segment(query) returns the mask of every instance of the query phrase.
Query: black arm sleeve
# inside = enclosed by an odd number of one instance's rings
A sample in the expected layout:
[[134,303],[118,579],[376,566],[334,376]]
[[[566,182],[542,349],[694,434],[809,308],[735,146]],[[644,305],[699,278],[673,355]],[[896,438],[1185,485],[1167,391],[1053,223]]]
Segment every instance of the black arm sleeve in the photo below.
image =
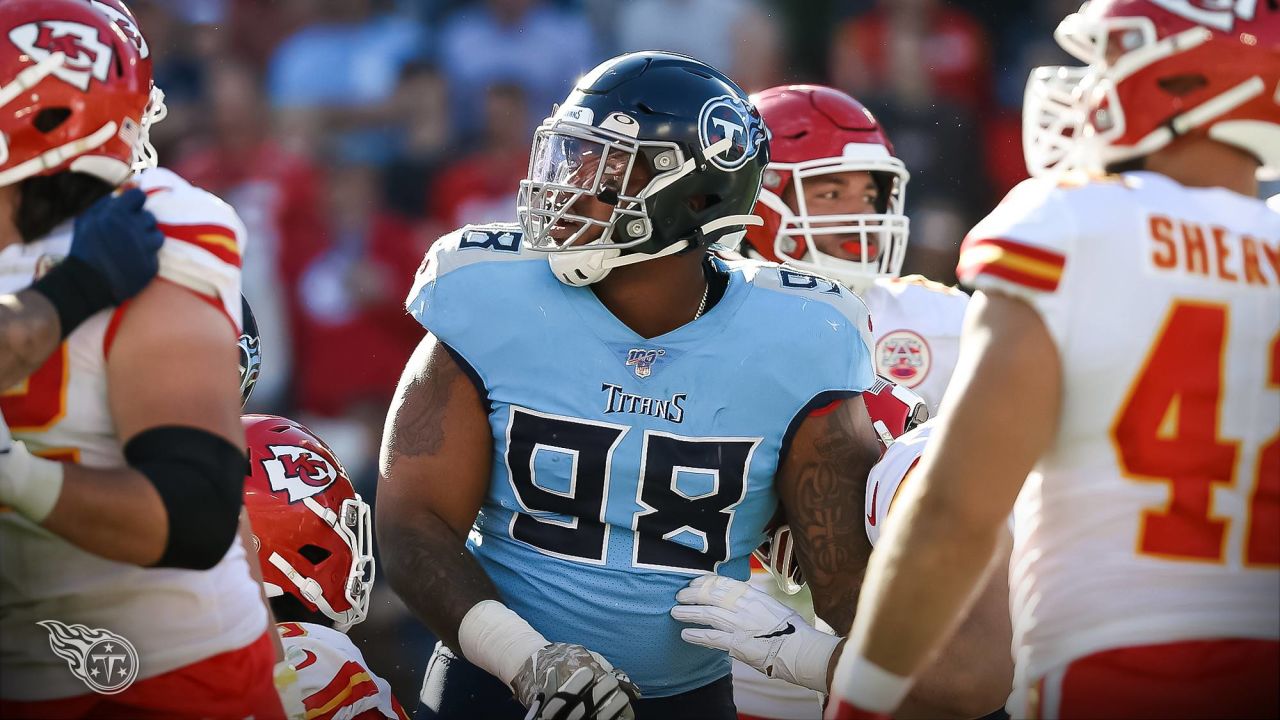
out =
[[124,455],[130,466],[147,477],[160,495],[168,515],[168,535],[164,553],[155,566],[196,570],[206,570],[215,566],[225,555],[237,536],[247,458],[244,451],[217,435],[193,427],[165,426],[147,430],[133,437],[124,447]]

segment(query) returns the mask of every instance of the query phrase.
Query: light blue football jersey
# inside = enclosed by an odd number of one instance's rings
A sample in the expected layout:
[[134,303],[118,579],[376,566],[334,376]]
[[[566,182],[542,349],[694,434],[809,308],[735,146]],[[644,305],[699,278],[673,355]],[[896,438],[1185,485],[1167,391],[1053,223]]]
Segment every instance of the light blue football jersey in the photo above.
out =
[[700,318],[662,336],[645,340],[614,317],[588,288],[569,287],[553,277],[544,254],[524,249],[516,225],[466,227],[439,240],[430,250],[406,302],[409,312],[472,367],[486,394],[494,443],[491,483],[467,545],[500,590],[503,601],[550,640],[583,644],[628,673],[647,697],[667,696],[696,689],[729,673],[728,655],[682,642],[681,625],[668,615],[676,593],[695,575],[711,572],[746,579],[749,552],[759,545],[777,504],[773,480],[785,445],[811,405],[865,390],[873,381],[867,309],[854,294],[830,281],[763,262],[713,260],[729,278],[724,296]]

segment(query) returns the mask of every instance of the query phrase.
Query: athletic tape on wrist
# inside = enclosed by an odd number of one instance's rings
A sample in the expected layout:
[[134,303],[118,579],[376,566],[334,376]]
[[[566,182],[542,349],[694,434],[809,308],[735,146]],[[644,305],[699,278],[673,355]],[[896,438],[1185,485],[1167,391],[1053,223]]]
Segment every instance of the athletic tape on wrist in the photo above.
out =
[[467,660],[493,675],[509,686],[526,661],[549,642],[520,616],[498,601],[484,600],[472,607],[463,618],[458,631],[460,649]]
[[832,694],[861,709],[879,713],[891,713],[896,710],[911,688],[911,679],[887,671],[858,654],[847,652],[841,658],[836,670]]
[[64,469],[62,463],[31,455],[21,443],[15,443],[5,457],[4,479],[6,502],[17,511],[37,524],[42,523],[52,511],[62,491]]

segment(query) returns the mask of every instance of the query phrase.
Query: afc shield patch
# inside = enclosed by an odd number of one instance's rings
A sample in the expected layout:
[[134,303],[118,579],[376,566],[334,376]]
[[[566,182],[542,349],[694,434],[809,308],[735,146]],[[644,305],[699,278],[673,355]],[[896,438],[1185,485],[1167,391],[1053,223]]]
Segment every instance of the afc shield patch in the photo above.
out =
[[900,384],[913,389],[924,381],[931,367],[931,352],[928,344],[922,336],[910,330],[894,330],[881,337],[876,344],[875,358],[878,372]]

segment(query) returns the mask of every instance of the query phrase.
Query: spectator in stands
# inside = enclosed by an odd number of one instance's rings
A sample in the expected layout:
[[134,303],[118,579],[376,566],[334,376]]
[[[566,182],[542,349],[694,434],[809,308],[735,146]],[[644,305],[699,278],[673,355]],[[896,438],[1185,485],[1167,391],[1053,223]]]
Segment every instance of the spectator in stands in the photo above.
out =
[[325,427],[325,437],[341,454],[354,482],[372,493],[365,483],[371,480],[383,421],[405,359],[421,336],[421,329],[403,310],[404,296],[429,243],[404,219],[386,211],[381,199],[379,171],[374,165],[337,159],[330,165],[323,204],[328,232],[298,248],[284,250],[298,261],[296,276],[288,279],[293,295],[295,404],[300,417],[310,427]]
[[580,13],[554,7],[540,0],[485,0],[462,8],[448,18],[441,29],[439,39],[439,60],[450,84],[454,126],[466,136],[473,136],[484,128],[476,119],[482,116],[486,89],[495,82],[513,82],[522,87],[528,102],[529,111],[520,127],[526,134],[549,112],[552,104],[561,100],[562,88],[579,74],[588,70],[602,57],[597,52],[595,37],[585,17]]
[[375,0],[314,0],[308,24],[286,39],[271,57],[268,70],[268,90],[272,105],[279,111],[281,126],[289,128],[290,137],[310,152],[335,150],[316,147],[327,131],[341,131],[333,137],[338,153],[372,162],[387,162],[395,153],[394,118],[388,107],[397,87],[403,67],[426,51],[426,38],[422,27],[397,16],[375,12]]
[[499,221],[516,222],[516,192],[528,169],[530,138],[523,121],[529,112],[521,86],[511,83],[497,82],[488,87],[484,97],[483,135],[478,149],[454,163],[438,174],[431,186],[427,200],[431,221],[447,230],[467,224]]
[[418,61],[406,66],[391,104],[400,123],[399,150],[384,174],[384,193],[389,209],[409,217],[425,217],[427,207],[424,203],[427,188],[442,164],[456,159],[458,148],[453,140],[448,101],[448,84],[437,65]]
[[990,205],[991,198],[986,178],[982,143],[973,141],[981,133],[975,117],[992,109],[985,30],[967,13],[940,0],[878,0],[869,12],[849,18],[837,28],[833,41],[829,73],[839,87],[863,101],[892,132],[898,156],[913,170],[907,194],[907,210],[912,219],[912,241],[908,249],[907,270],[945,281],[954,280],[955,257],[964,232]]
[[869,97],[890,88],[898,101],[917,105],[938,98],[974,111],[991,98],[991,83],[986,33],[979,22],[968,13],[941,0],[878,0],[869,12],[852,17],[838,26],[833,39],[830,73],[835,85],[857,97]]
[[773,86],[780,81],[782,68],[781,29],[772,14],[767,14],[756,0],[630,0],[617,8],[615,35],[620,51],[633,51],[653,49],[678,52],[695,57],[721,70],[750,92]]
[[209,73],[208,92],[198,114],[204,123],[203,132],[168,164],[194,184],[214,192],[234,207],[245,223],[249,238],[242,261],[244,293],[253,305],[267,359],[252,400],[251,409],[285,411],[293,365],[291,361],[292,329],[290,321],[287,279],[298,272],[289,265],[323,236],[322,176],[306,158],[288,151],[273,137],[265,99],[258,78],[250,67],[233,61],[212,66]]

